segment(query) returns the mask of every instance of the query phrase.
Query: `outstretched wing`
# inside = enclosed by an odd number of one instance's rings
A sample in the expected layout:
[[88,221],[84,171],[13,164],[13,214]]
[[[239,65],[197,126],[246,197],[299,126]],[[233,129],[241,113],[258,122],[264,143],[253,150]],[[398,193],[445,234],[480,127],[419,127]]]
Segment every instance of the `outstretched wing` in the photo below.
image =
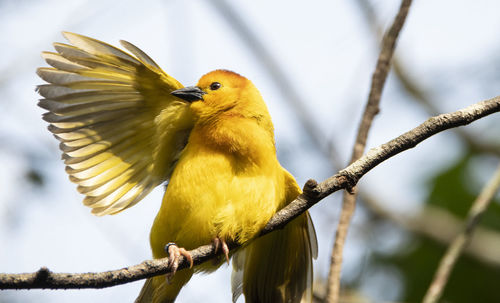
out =
[[168,179],[178,158],[186,143],[193,124],[193,119],[188,105],[169,93],[183,87],[179,82],[162,71],[156,63],[138,48],[125,41],[120,42],[132,55],[105,43],[85,36],[64,32],[63,34],[72,45],[54,43],[57,53],[45,52],[41,55],[52,68],[39,68],[36,73],[49,84],[39,85],[37,89],[42,98],[38,105],[47,110],[42,119],[50,123],[49,129],[59,141],[70,180],[78,184],[78,191],[85,195],[84,204],[92,208],[92,213],[98,215],[115,214],[137,203],[156,186]]

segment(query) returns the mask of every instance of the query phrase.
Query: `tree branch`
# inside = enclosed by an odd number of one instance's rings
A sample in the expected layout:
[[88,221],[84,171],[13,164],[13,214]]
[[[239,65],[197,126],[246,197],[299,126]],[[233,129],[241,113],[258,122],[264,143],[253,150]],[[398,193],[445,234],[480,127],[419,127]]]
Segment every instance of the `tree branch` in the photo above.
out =
[[[420,104],[429,115],[436,115],[440,113],[440,111],[436,106],[433,97],[432,89],[428,87],[424,87],[417,81],[410,76],[406,71],[407,69],[404,63],[395,55],[392,60],[392,67],[395,75],[407,93],[413,97],[409,99]],[[499,156],[500,154],[500,146],[494,143],[482,142],[476,137],[461,129],[455,129],[455,133],[464,141],[475,150],[486,153],[493,154]],[[372,6],[368,0],[358,0],[357,2],[361,12],[363,13],[370,29],[372,29],[377,36],[381,36],[381,30]]]
[[441,296],[453,268],[460,255],[470,241],[474,230],[480,220],[482,215],[486,210],[500,187],[500,165],[499,165],[494,175],[482,190],[480,194],[474,202],[468,213],[465,224],[462,231],[454,240],[448,248],[445,254],[441,260],[432,282],[423,300],[423,303],[435,303]]
[[[500,112],[500,96],[477,103],[458,111],[433,117],[411,130],[388,142],[370,150],[362,157],[335,175],[318,184],[313,180],[309,180],[304,187],[304,192],[288,205],[274,215],[259,235],[261,236],[282,227],[321,200],[336,191],[351,188],[356,185],[359,179],[377,165],[397,154],[413,147],[435,134],[450,128],[466,125],[481,118],[496,112]],[[43,288],[60,289],[83,288],[103,288],[135,281],[170,272],[168,265],[168,258],[148,260],[136,265],[116,270],[97,273],[83,273],[79,274],[67,273],[52,273],[45,267],[34,273],[10,274],[0,273],[0,289],[26,289]],[[215,257],[213,245],[205,245],[191,251],[195,266]],[[183,257],[180,262],[179,269],[189,267],[189,263]],[[238,245],[231,244],[229,249],[235,249]]]
[[[404,24],[412,1],[410,0],[402,0],[399,10],[391,26],[385,35],[382,41],[382,46],[374,73],[373,73],[370,92],[368,98],[358,131],[350,162],[352,163],[360,157],[363,153],[365,148],[369,130],[375,116],[379,111],[379,105],[382,93],[389,70],[397,39]],[[340,290],[340,278],[343,254],[343,249],[351,219],[355,209],[356,199],[356,192],[344,193],[342,209],[335,237],[334,245],[331,256],[330,269],[328,278],[326,302],[333,303],[338,302]]]

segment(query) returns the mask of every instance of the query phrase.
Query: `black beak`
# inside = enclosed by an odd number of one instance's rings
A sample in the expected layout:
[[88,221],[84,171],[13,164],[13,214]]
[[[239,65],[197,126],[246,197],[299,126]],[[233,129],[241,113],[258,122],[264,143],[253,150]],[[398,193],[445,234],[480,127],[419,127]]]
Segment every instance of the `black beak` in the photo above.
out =
[[171,92],[171,94],[177,97],[189,102],[193,102],[199,100],[203,100],[203,95],[206,94],[200,87],[196,86],[191,86],[189,87],[185,87]]

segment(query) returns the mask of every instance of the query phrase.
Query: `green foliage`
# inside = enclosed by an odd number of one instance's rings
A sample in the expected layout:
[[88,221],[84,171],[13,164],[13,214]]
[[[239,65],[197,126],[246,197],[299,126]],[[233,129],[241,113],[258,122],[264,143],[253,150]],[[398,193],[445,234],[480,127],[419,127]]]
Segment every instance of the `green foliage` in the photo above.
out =
[[[438,264],[445,252],[447,247],[421,235],[412,235],[411,247],[407,247],[389,256],[374,255],[372,260],[375,264],[395,266],[404,278],[404,294],[400,301],[409,302],[417,302],[421,301],[432,279]],[[458,217],[464,218],[469,210],[474,200],[479,194],[478,190],[483,184],[477,187],[478,180],[472,180],[471,167],[473,160],[482,155],[468,152],[449,167],[430,177],[427,183],[429,187],[429,195],[426,203],[443,208]],[[493,267],[467,255],[462,255],[455,266],[440,302],[468,303],[473,302],[500,302],[500,267]],[[492,229],[500,231],[500,201],[494,201],[482,218],[480,225]]]
[[[470,168],[475,157],[481,157],[481,155],[473,152],[467,152],[461,158],[457,160],[455,164],[439,173],[435,176],[431,176],[428,183],[430,188],[430,194],[426,203],[443,208],[458,217],[465,218],[473,202],[480,193],[472,190],[472,184],[478,180],[472,180]],[[488,210],[481,219],[480,225],[494,229],[500,230],[500,202],[497,198],[490,206]]]
[[[500,291],[499,287],[500,275],[500,268],[493,268],[466,255],[462,255],[454,268],[444,292],[441,302],[467,303],[474,302],[489,303],[500,302]],[[405,279],[404,283],[405,287],[403,302],[420,302],[428,288],[440,260],[445,252],[446,247],[427,238],[420,237],[416,237],[414,249],[407,253],[398,254],[389,259],[381,260],[383,263],[395,265],[401,272]]]

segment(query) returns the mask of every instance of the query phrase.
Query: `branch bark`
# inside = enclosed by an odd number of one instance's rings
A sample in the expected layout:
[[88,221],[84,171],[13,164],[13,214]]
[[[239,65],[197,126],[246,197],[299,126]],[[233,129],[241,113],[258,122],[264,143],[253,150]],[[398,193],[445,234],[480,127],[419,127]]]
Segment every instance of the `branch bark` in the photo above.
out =
[[[403,0],[393,23],[385,35],[382,41],[382,46],[374,73],[373,73],[370,91],[364,113],[363,114],[354,145],[350,163],[360,158],[364,151],[369,131],[375,116],[379,111],[379,106],[382,93],[390,67],[390,62],[393,55],[397,39],[404,24],[412,1],[410,0]],[[344,193],[342,210],[336,233],[331,257],[327,288],[326,302],[333,303],[338,302],[340,294],[340,278],[344,246],[351,219],[355,209],[357,196],[355,191]]]
[[[414,147],[421,142],[442,131],[467,124],[496,112],[500,112],[500,96],[477,103],[458,111],[433,117],[429,119],[415,128],[388,142],[370,150],[362,157],[335,175],[318,184],[315,180],[309,180],[304,187],[304,192],[288,205],[274,215],[259,235],[261,236],[282,227],[321,200],[336,191],[343,189],[350,189],[355,186],[359,179],[379,164],[397,154]],[[40,288],[63,289],[88,288],[103,288],[127,283],[170,272],[168,265],[168,258],[148,260],[136,265],[116,270],[96,273],[53,273],[44,267],[33,273],[10,274],[6,273],[0,273],[0,289],[31,289]],[[216,256],[212,245],[206,245],[190,251],[196,266]],[[180,262],[179,269],[185,268],[190,265],[183,257]],[[236,245],[232,244],[229,249],[236,249]]]
[[423,300],[423,303],[434,303],[438,301],[441,296],[445,286],[456,262],[463,251],[470,241],[474,230],[481,218],[483,213],[485,212],[500,187],[500,165],[499,165],[494,175],[482,190],[480,194],[474,202],[468,213],[465,224],[461,233],[457,235],[457,236],[448,248],[445,254],[441,260],[432,282]]

